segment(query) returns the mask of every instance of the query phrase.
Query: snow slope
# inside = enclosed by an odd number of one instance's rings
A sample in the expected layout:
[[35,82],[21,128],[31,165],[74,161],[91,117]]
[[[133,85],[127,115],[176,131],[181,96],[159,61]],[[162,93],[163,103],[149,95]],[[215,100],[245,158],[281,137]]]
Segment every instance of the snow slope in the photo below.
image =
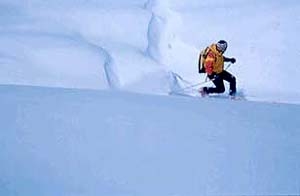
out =
[[0,90],[1,121],[0,126],[0,195],[8,195],[128,195],[146,196],[203,195],[300,195],[300,162],[299,117],[300,109],[299,105],[281,104],[271,104],[243,101],[233,101],[221,99],[202,99],[178,97],[154,96],[113,91],[94,91],[13,86],[1,85]]
[[[299,77],[300,73],[298,67],[300,50],[297,46],[300,17],[300,3],[295,0],[241,0],[212,0],[208,1],[190,0],[183,1],[175,0],[62,0],[43,1],[39,0],[22,1],[14,0],[1,0],[0,5],[0,164],[0,195],[71,195],[142,196],[257,195],[300,195],[299,106],[300,100]],[[230,43],[226,55],[236,57],[237,63],[228,70],[238,77],[238,88],[251,101],[233,101],[218,98],[202,99],[192,97],[167,96],[170,90],[181,89],[189,85],[204,81],[205,76],[197,73],[198,52],[203,48],[220,39],[225,39]]]
[[300,48],[294,46],[298,39],[298,32],[300,28],[299,3],[295,0],[280,1],[261,0],[245,0],[241,1],[233,0],[224,1],[220,0],[207,1],[189,0],[185,1],[171,0],[108,0],[99,1],[91,0],[61,1],[55,0],[48,2],[40,0],[21,1],[1,0],[0,5],[1,16],[0,23],[0,39],[2,47],[0,49],[0,84],[20,84],[40,86],[99,89],[107,89],[111,88],[144,93],[159,94],[167,94],[172,88],[173,73],[179,74],[182,78],[192,83],[202,82],[206,76],[197,74],[198,53],[201,49],[220,39],[225,39],[230,43],[226,55],[236,57],[237,63],[228,70],[238,77],[238,89],[243,91],[249,99],[300,103],[300,89],[294,86],[299,83],[300,72],[298,68]]

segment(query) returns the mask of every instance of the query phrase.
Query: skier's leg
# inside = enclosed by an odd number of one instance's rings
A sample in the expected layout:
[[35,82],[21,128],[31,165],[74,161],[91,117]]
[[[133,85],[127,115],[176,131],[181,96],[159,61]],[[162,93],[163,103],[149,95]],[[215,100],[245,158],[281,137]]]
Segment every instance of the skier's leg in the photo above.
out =
[[224,80],[229,82],[230,84],[230,90],[229,95],[235,95],[236,93],[236,79],[233,75],[228,72],[224,70],[221,74]]
[[215,86],[216,87],[209,87],[208,86],[207,91],[208,95],[210,93],[223,93],[225,92],[225,88],[222,75],[220,74],[215,74],[217,75],[212,75],[208,76],[213,82]]

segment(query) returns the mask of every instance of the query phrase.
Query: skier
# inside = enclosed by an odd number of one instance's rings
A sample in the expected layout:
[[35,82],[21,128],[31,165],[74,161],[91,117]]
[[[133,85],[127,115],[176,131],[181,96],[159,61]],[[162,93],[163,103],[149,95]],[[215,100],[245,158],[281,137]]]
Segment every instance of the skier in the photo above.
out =
[[[203,72],[207,73],[208,78],[214,83],[215,87],[204,87],[200,89],[199,90],[202,96],[209,95],[207,94],[214,93],[224,93],[225,91],[224,80],[230,83],[230,88],[229,95],[233,97],[235,96],[236,92],[236,78],[230,73],[225,70],[224,69],[224,62],[230,62],[234,64],[237,60],[234,58],[228,58],[224,56],[223,55],[227,48],[227,42],[223,40],[221,40],[216,43],[208,47],[203,51],[201,53],[202,58],[201,63],[203,64],[204,70]],[[199,73],[201,73],[200,69],[199,68]],[[200,59],[199,61],[199,67],[200,65]]]

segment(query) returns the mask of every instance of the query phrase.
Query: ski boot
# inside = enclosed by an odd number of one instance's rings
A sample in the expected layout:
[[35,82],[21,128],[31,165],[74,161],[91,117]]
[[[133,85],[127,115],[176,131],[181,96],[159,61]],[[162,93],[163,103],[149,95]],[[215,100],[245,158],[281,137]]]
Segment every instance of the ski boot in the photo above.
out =
[[230,89],[229,95],[230,99],[236,99],[236,92],[235,92],[231,90]]
[[202,87],[204,88],[201,88],[198,90],[201,96],[202,97],[206,97],[208,95],[208,91],[207,87]]

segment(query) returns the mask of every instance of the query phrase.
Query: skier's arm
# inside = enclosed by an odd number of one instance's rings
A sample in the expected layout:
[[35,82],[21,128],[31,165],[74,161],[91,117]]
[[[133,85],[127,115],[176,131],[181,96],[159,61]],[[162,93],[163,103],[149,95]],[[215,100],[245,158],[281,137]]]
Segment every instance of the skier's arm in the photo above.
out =
[[210,75],[213,73],[213,65],[215,61],[215,55],[211,52],[209,52],[206,59],[205,58],[204,66],[205,64],[205,69],[207,74]]
[[236,59],[234,58],[230,58],[223,56],[224,60],[224,62],[228,62],[235,63],[236,61]]
[[223,55],[224,61],[225,62],[230,62],[231,60],[232,59],[224,56]]

